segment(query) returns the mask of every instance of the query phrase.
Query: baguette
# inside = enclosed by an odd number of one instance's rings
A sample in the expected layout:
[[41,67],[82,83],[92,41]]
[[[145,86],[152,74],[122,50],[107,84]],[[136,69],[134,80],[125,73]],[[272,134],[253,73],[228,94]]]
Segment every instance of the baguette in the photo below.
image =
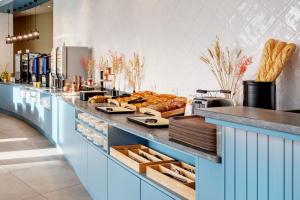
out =
[[260,65],[259,70],[256,76],[256,81],[265,82],[272,82],[276,80],[283,70],[287,62],[293,54],[295,52],[296,46],[293,42],[288,44],[286,42],[278,41],[277,41],[273,39],[269,39],[265,44],[262,56]]

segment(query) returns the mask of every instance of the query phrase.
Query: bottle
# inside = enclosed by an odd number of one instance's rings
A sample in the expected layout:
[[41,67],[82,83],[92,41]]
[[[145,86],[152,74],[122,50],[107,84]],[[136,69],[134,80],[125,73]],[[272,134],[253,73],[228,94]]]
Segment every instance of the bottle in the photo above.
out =
[[75,80],[73,80],[72,85],[72,92],[77,92],[77,85]]
[[82,76],[79,76],[78,89],[78,91],[82,91]]
[[68,93],[70,92],[70,86],[69,82],[66,82],[65,87],[65,92]]

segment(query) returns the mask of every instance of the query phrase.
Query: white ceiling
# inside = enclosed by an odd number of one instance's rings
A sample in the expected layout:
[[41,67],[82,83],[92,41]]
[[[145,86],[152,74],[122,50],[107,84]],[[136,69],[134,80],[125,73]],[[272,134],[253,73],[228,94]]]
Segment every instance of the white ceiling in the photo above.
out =
[[[53,12],[53,0],[49,0],[49,1],[36,7],[36,14],[40,14]],[[34,8],[27,10],[20,13],[16,13],[15,12],[14,17],[19,17],[33,15],[35,12],[35,8]]]

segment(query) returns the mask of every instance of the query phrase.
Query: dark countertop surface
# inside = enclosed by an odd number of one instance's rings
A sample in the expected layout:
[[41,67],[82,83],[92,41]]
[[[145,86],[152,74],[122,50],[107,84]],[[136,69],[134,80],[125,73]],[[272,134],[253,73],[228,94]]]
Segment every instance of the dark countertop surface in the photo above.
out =
[[287,112],[270,110],[255,108],[239,106],[237,107],[228,107],[210,108],[198,111],[198,114],[205,117],[236,123],[246,125],[277,131],[300,135],[300,114]]
[[127,119],[128,116],[132,116],[139,115],[143,116],[143,114],[136,113],[132,114],[107,114],[96,110],[95,107],[100,105],[104,106],[107,104],[90,104],[85,101],[80,101],[79,97],[59,96],[59,98],[73,106],[77,109],[88,113],[96,117],[106,121],[115,127],[119,128],[125,131],[144,138],[161,143],[175,149],[197,156],[210,160],[214,162],[220,162],[220,157],[215,154],[209,152],[198,150],[176,142],[169,139],[169,132],[168,128],[153,128],[155,129],[147,128],[129,121]]

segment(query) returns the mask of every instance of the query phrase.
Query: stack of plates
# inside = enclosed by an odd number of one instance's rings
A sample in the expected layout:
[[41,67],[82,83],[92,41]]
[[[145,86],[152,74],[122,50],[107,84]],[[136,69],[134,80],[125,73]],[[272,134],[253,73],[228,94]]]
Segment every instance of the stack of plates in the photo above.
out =
[[199,116],[186,116],[182,117],[174,117],[170,119],[169,130],[169,136],[170,138],[190,145],[194,147],[203,149],[212,152],[216,152],[217,145],[216,136],[217,131],[216,130],[216,126],[211,124],[206,123],[204,118]]

